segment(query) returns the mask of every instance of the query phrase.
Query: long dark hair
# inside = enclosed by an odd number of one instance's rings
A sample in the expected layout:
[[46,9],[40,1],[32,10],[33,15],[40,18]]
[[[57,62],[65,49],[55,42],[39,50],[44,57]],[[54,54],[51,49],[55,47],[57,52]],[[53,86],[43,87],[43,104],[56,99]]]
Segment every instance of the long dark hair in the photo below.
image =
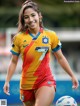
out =
[[18,32],[26,31],[28,27],[25,25],[24,18],[24,13],[25,9],[30,8],[34,9],[41,17],[40,20],[40,27],[43,27],[42,16],[37,4],[38,3],[36,3],[31,0],[26,0],[22,5],[22,7],[19,14],[18,25]]

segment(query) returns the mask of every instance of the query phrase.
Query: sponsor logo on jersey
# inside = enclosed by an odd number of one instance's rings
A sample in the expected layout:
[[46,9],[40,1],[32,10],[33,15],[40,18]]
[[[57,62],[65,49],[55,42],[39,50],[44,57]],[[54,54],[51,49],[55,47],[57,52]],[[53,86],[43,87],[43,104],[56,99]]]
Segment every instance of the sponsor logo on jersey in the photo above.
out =
[[25,39],[23,42],[23,46],[24,48],[30,44],[26,44],[27,41]]
[[30,44],[25,44],[27,45],[23,45],[24,48]]

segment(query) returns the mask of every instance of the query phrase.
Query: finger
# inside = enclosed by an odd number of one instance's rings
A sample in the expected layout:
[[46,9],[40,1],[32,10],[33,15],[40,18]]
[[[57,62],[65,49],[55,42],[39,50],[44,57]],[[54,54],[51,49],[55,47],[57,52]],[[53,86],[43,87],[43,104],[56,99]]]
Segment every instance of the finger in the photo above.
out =
[[3,87],[4,91],[5,94],[10,95],[9,90],[9,88],[7,87]]
[[5,90],[4,89],[4,93],[8,95],[10,95],[9,91]]
[[72,88],[74,89],[78,88],[77,87],[73,85]]
[[73,89],[77,89],[79,87],[78,83],[77,85],[73,85],[72,87]]
[[8,92],[5,93],[8,95],[10,95],[10,93]]

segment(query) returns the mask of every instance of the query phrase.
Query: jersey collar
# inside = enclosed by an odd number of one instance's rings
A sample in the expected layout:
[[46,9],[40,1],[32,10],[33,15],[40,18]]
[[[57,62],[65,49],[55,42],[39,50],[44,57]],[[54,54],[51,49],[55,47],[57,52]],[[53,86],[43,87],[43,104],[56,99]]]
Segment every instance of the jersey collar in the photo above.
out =
[[37,35],[35,36],[27,30],[26,33],[27,34],[29,34],[33,39],[33,40],[37,39],[40,34],[43,33],[43,28],[40,28],[40,29]]

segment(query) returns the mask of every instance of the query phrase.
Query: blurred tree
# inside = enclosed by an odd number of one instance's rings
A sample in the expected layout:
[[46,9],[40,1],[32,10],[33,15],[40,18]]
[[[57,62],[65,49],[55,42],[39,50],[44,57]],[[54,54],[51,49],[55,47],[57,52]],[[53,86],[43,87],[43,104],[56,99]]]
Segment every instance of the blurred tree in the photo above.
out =
[[[32,0],[35,1],[38,3],[43,16],[44,25],[46,25],[48,27],[80,27],[80,21],[79,16],[80,18],[80,11],[79,13],[80,8],[80,4],[78,3],[64,3],[64,1],[62,0]],[[0,0],[0,27],[16,27],[16,26],[18,19],[19,10],[20,10],[22,3],[26,0]]]

